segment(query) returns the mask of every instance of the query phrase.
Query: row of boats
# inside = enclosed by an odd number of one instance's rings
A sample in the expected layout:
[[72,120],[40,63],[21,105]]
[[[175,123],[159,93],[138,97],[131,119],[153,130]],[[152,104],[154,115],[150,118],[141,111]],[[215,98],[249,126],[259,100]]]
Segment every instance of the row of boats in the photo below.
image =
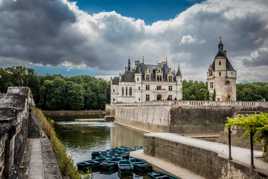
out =
[[81,171],[86,172],[90,171],[95,172],[99,171],[103,173],[110,174],[117,172],[119,177],[129,176],[133,176],[133,172],[138,175],[141,176],[145,176],[146,174],[149,178],[156,179],[174,179],[177,177],[170,176],[166,174],[159,172],[153,171],[152,166],[147,162],[143,160],[131,157],[129,155],[130,152],[135,150],[142,149],[142,147],[132,147],[134,148],[126,147],[117,147],[104,151],[96,151],[91,153],[91,160],[89,160],[77,163],[77,168]]

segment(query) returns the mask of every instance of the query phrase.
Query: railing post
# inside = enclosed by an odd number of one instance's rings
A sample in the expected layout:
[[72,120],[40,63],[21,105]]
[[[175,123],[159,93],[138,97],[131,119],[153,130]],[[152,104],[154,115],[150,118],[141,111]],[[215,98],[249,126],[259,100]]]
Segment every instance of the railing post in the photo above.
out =
[[254,134],[252,128],[250,131],[250,145],[251,159],[251,168],[252,172],[255,167],[254,164],[254,156],[253,141],[253,136]]
[[232,160],[231,145],[231,129],[232,128],[228,127],[228,139],[229,153],[229,160]]

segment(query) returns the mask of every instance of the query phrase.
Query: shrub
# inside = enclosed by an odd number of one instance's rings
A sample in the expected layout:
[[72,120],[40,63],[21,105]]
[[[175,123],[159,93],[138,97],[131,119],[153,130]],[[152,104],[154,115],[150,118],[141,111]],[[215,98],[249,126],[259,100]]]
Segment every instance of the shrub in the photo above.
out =
[[53,120],[49,119],[46,118],[46,117],[41,110],[37,108],[33,108],[32,111],[39,121],[43,130],[50,140],[54,151],[55,152],[58,163],[60,169],[62,174],[71,178],[69,179],[80,179],[80,175],[75,166],[74,165],[73,161],[67,154],[64,146],[58,138],[55,131],[53,127]]

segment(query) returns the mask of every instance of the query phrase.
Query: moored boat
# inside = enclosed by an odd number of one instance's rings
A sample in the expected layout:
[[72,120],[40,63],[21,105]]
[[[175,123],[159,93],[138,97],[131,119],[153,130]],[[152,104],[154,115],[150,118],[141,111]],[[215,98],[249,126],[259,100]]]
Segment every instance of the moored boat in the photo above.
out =
[[160,172],[158,172],[152,171],[154,172],[149,172],[148,174],[149,178],[154,179],[177,179],[177,178]]
[[128,175],[132,175],[133,170],[134,168],[132,164],[129,160],[120,160],[118,163],[118,172],[120,175],[121,176]]

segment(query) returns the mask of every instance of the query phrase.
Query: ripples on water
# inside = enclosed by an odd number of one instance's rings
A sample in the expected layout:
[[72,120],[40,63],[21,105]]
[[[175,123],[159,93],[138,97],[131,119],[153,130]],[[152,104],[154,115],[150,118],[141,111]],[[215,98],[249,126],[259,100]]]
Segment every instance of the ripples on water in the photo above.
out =
[[[120,146],[130,146],[128,147],[137,146],[143,146],[143,133],[124,127],[114,124],[111,122],[83,122],[71,121],[69,122],[56,122],[56,131],[59,137],[65,146],[68,152],[71,156],[75,163],[91,159],[91,152],[96,151],[109,149],[113,147]],[[95,179],[118,179],[117,173],[110,175],[106,175],[98,173],[93,173],[92,177]],[[142,178],[144,177],[135,176],[132,178]]]

